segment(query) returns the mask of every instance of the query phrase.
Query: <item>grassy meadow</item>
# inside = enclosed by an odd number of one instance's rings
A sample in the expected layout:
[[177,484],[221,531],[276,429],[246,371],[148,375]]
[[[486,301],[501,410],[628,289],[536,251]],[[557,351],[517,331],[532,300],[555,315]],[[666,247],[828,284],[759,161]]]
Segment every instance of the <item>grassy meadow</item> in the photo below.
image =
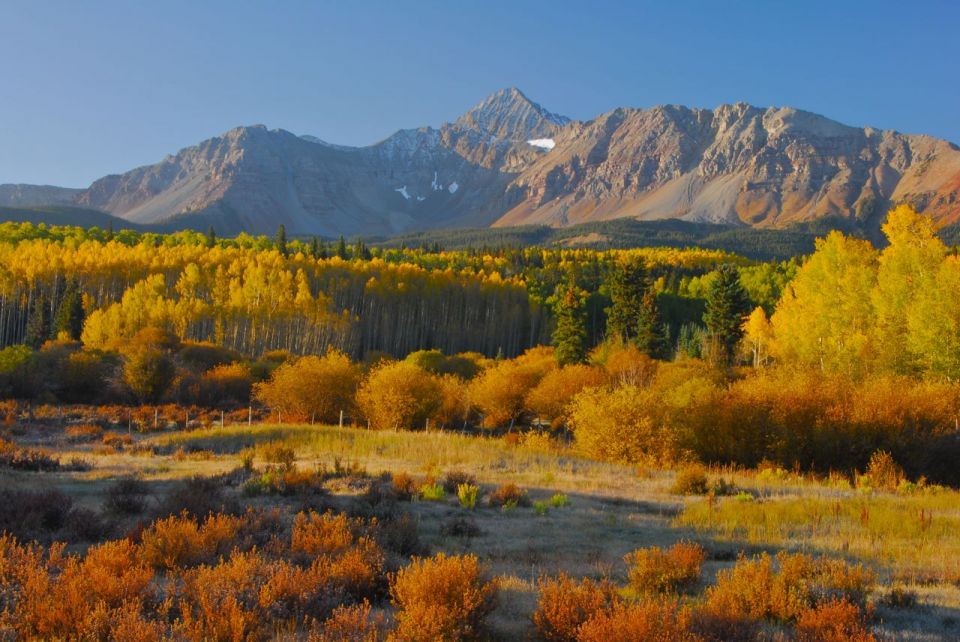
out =
[[[368,504],[372,482],[402,478],[414,491],[410,500],[400,502],[417,527],[419,553],[475,554],[494,577],[501,597],[489,620],[489,636],[500,641],[536,636],[531,618],[537,607],[540,578],[564,572],[573,577],[628,583],[624,556],[637,548],[669,547],[683,540],[701,545],[707,557],[697,587],[682,597],[694,604],[722,570],[732,568],[739,556],[784,550],[840,558],[873,571],[877,579],[867,600],[874,615],[873,631],[884,640],[956,640],[960,634],[960,493],[950,489],[910,485],[894,492],[867,489],[841,477],[817,478],[772,468],[762,470],[712,469],[705,472],[711,492],[705,496],[678,493],[678,471],[599,462],[581,457],[570,446],[535,433],[488,436],[440,432],[377,431],[332,425],[242,424],[144,432],[78,435],[57,427],[7,427],[5,439],[25,448],[39,448],[63,462],[84,462],[77,470],[30,472],[0,468],[0,480],[5,489],[58,489],[90,511],[98,511],[118,480],[136,477],[146,486],[146,515],[183,481],[200,475],[225,481],[225,499],[243,506],[277,508],[290,514],[305,507],[375,514]],[[297,492],[263,492],[259,486],[278,466],[299,472],[324,471],[322,487],[306,497]],[[446,478],[469,479],[481,488],[474,508],[463,507],[455,490],[439,490]],[[517,484],[526,494],[521,500],[493,507],[484,499],[504,484]],[[119,535],[138,528],[145,518],[132,514],[108,517],[112,532]],[[275,639],[298,639],[276,632]]]

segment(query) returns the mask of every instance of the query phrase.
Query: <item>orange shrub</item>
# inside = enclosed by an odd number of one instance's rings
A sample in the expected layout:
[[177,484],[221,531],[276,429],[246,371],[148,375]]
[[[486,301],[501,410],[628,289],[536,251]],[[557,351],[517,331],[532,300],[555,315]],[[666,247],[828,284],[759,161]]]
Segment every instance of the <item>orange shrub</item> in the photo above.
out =
[[141,548],[144,560],[153,567],[171,569],[182,566],[188,566],[214,560],[219,556],[228,553],[234,542],[241,522],[239,518],[221,514],[211,514],[200,524],[184,512],[179,516],[173,516],[156,521],[148,528],[144,530],[141,536]]
[[367,528],[362,519],[352,519],[343,514],[326,513],[322,515],[313,512],[297,514],[292,528],[290,552],[305,559],[321,557],[325,560],[326,571],[330,579],[348,593],[357,597],[370,596],[376,591],[383,577],[384,552],[372,537],[363,533]]
[[577,638],[577,642],[700,642],[700,638],[689,629],[689,614],[672,602],[655,602],[651,601],[627,605],[619,604],[606,611],[600,611],[579,627]]
[[65,435],[71,440],[76,441],[85,441],[100,438],[104,432],[102,427],[94,424],[81,424],[77,425],[68,426],[65,431]]
[[224,405],[245,404],[249,401],[252,387],[252,375],[248,366],[241,363],[228,364],[216,366],[207,371],[200,377],[197,401],[202,404],[223,407]]
[[360,604],[349,606],[341,606],[334,610],[330,617],[317,629],[311,632],[307,642],[383,642],[387,640],[385,617],[381,613],[373,614],[368,600]]
[[874,574],[860,565],[851,566],[842,561],[823,558],[815,559],[809,555],[780,552],[775,559],[766,554],[751,560],[741,558],[733,568],[718,573],[716,584],[707,590],[706,608],[713,613],[724,613],[731,617],[793,621],[806,609],[826,600],[841,598],[859,604],[863,604],[874,583]]
[[324,558],[319,558],[307,567],[301,567],[284,560],[276,560],[269,563],[264,567],[264,578],[257,591],[257,607],[271,618],[276,620],[299,621],[306,617],[328,612],[338,602],[345,597],[331,577],[328,561]]
[[525,406],[542,419],[549,419],[552,427],[557,428],[565,425],[568,419],[567,408],[575,395],[586,388],[601,386],[606,379],[602,370],[592,366],[576,364],[567,366],[548,372],[533,389],[526,394]]
[[[138,613],[145,601],[152,601],[152,572],[139,558],[135,545],[127,541],[112,542],[91,548],[87,557],[63,556],[63,545],[54,545],[46,551],[36,545],[21,545],[4,535],[0,540],[0,593],[10,614],[9,624],[23,639],[57,639],[72,638],[89,639],[105,628],[109,629],[116,610],[125,605]],[[0,614],[0,631],[4,628],[5,614]]]
[[859,607],[845,600],[833,600],[818,605],[814,608],[807,609],[800,613],[796,625],[796,642],[877,642],[876,638],[869,630],[863,613]]
[[597,582],[588,579],[574,580],[563,572],[555,578],[541,579],[539,584],[540,595],[536,611],[533,615],[533,621],[539,636],[548,642],[576,642],[579,628],[585,622],[599,613],[608,611],[620,601],[615,587],[605,579]]
[[510,425],[521,418],[525,407],[525,397],[540,381],[546,373],[556,368],[556,361],[553,356],[553,348],[540,347],[530,349],[522,355],[512,360],[501,361],[486,369],[470,382],[469,391],[470,403],[484,415],[483,422],[484,427],[492,428]]
[[501,485],[491,492],[488,498],[489,505],[494,507],[513,506],[524,506],[529,505],[529,499],[525,490],[524,490],[512,482]]
[[419,488],[421,484],[409,474],[405,472],[393,473],[391,480],[391,486],[399,499],[405,500],[409,500],[416,496]]
[[668,549],[663,550],[658,547],[638,549],[624,557],[629,567],[628,571],[630,586],[639,593],[662,593],[688,590],[697,584],[700,579],[702,565],[706,558],[706,553],[699,544],[679,542]]
[[343,552],[353,545],[356,538],[356,534],[362,526],[362,520],[353,520],[343,513],[336,514],[329,512],[321,514],[311,511],[306,513],[302,512],[297,514],[292,527],[290,549],[292,553],[314,557],[318,555],[335,555]]
[[268,580],[270,571],[268,563],[257,553],[235,553],[227,560],[215,566],[200,566],[183,573],[181,595],[178,605],[182,621],[180,627],[189,639],[202,640],[244,640],[252,637],[258,625],[265,624],[258,610],[260,587]]
[[485,579],[485,572],[475,555],[447,556],[441,553],[432,558],[417,558],[409,565],[391,576],[390,594],[393,605],[397,608],[395,638],[408,642],[458,641],[479,639],[484,631],[486,619],[493,610],[496,602],[496,586]]

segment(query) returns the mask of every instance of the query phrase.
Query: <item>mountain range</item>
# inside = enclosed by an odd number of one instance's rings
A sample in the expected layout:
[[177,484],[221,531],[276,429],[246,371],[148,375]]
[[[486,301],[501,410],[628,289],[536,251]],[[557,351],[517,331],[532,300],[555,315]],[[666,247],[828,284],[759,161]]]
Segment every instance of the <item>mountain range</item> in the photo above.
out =
[[64,205],[107,213],[136,225],[217,230],[218,234],[272,233],[282,222],[290,235],[388,235],[442,228],[472,228],[536,224],[558,227],[622,218],[645,220],[671,219],[776,229],[828,219],[869,234],[877,230],[890,206],[906,201],[943,224],[960,221],[960,149],[954,144],[928,136],[846,126],[819,115],[788,107],[759,108],[739,102],[711,110],[669,105],[645,109],[617,108],[584,123],[549,112],[514,87],[496,92],[452,122],[440,126],[401,130],[382,141],[366,147],[349,147],[260,125],[240,127],[181,150],[157,163],[101,178],[82,190],[28,185],[0,185],[0,206],[17,207]]

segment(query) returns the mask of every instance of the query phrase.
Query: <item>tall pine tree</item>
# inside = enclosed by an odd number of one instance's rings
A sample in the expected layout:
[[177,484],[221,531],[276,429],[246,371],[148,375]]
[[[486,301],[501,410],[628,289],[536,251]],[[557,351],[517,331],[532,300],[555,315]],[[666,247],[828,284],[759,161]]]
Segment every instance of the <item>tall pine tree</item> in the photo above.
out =
[[555,310],[557,323],[552,337],[557,361],[561,365],[581,363],[586,362],[587,338],[585,307],[583,293],[572,283],[567,285],[557,302]]
[[609,286],[612,305],[608,310],[607,329],[608,336],[626,343],[633,343],[641,351],[653,357],[664,358],[667,352],[667,341],[656,300],[644,263],[641,259],[629,259],[617,265],[612,273]]
[[39,295],[34,299],[32,309],[27,321],[25,332],[24,343],[32,348],[37,349],[46,341],[50,338],[50,318],[49,305],[45,296]]
[[65,292],[55,316],[52,335],[57,338],[62,334],[72,340],[80,340],[85,316],[80,288],[75,280],[71,280]]
[[648,279],[644,263],[641,259],[633,259],[623,261],[615,266],[612,273],[609,286],[612,305],[609,309],[607,322],[608,336],[619,339],[624,342],[631,342],[636,339],[638,330],[637,325],[642,313],[643,296],[647,288]]
[[279,224],[276,236],[276,248],[283,256],[287,256],[288,253],[286,233],[284,224]]
[[721,265],[717,271],[717,277],[711,284],[707,294],[706,307],[703,319],[708,331],[712,358],[723,365],[729,365],[733,362],[737,346],[744,334],[743,325],[745,318],[751,311],[750,298],[740,282],[739,272],[734,265]]

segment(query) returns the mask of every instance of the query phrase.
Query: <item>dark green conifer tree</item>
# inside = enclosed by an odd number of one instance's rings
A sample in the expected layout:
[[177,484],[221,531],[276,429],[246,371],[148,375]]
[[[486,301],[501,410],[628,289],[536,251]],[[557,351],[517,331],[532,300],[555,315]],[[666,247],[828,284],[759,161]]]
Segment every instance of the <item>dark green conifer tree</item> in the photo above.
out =
[[59,337],[62,333],[72,340],[80,340],[85,316],[80,288],[75,280],[71,280],[60,303],[54,320],[52,336]]
[[288,256],[287,240],[285,228],[285,225],[281,223],[278,227],[275,244],[278,251],[284,256]]
[[721,265],[717,271],[717,277],[711,284],[707,294],[706,305],[703,321],[707,329],[712,353],[711,358],[723,365],[729,365],[733,362],[737,346],[744,333],[742,326],[746,317],[752,309],[748,294],[741,284],[738,269],[732,265]]
[[585,307],[583,293],[571,283],[566,286],[555,307],[556,321],[556,327],[552,336],[557,361],[561,365],[581,363],[586,362],[587,344],[587,336]]
[[34,300],[30,314],[27,320],[25,332],[24,343],[31,348],[38,349],[46,341],[50,338],[50,319],[49,306],[45,296],[39,295]]

